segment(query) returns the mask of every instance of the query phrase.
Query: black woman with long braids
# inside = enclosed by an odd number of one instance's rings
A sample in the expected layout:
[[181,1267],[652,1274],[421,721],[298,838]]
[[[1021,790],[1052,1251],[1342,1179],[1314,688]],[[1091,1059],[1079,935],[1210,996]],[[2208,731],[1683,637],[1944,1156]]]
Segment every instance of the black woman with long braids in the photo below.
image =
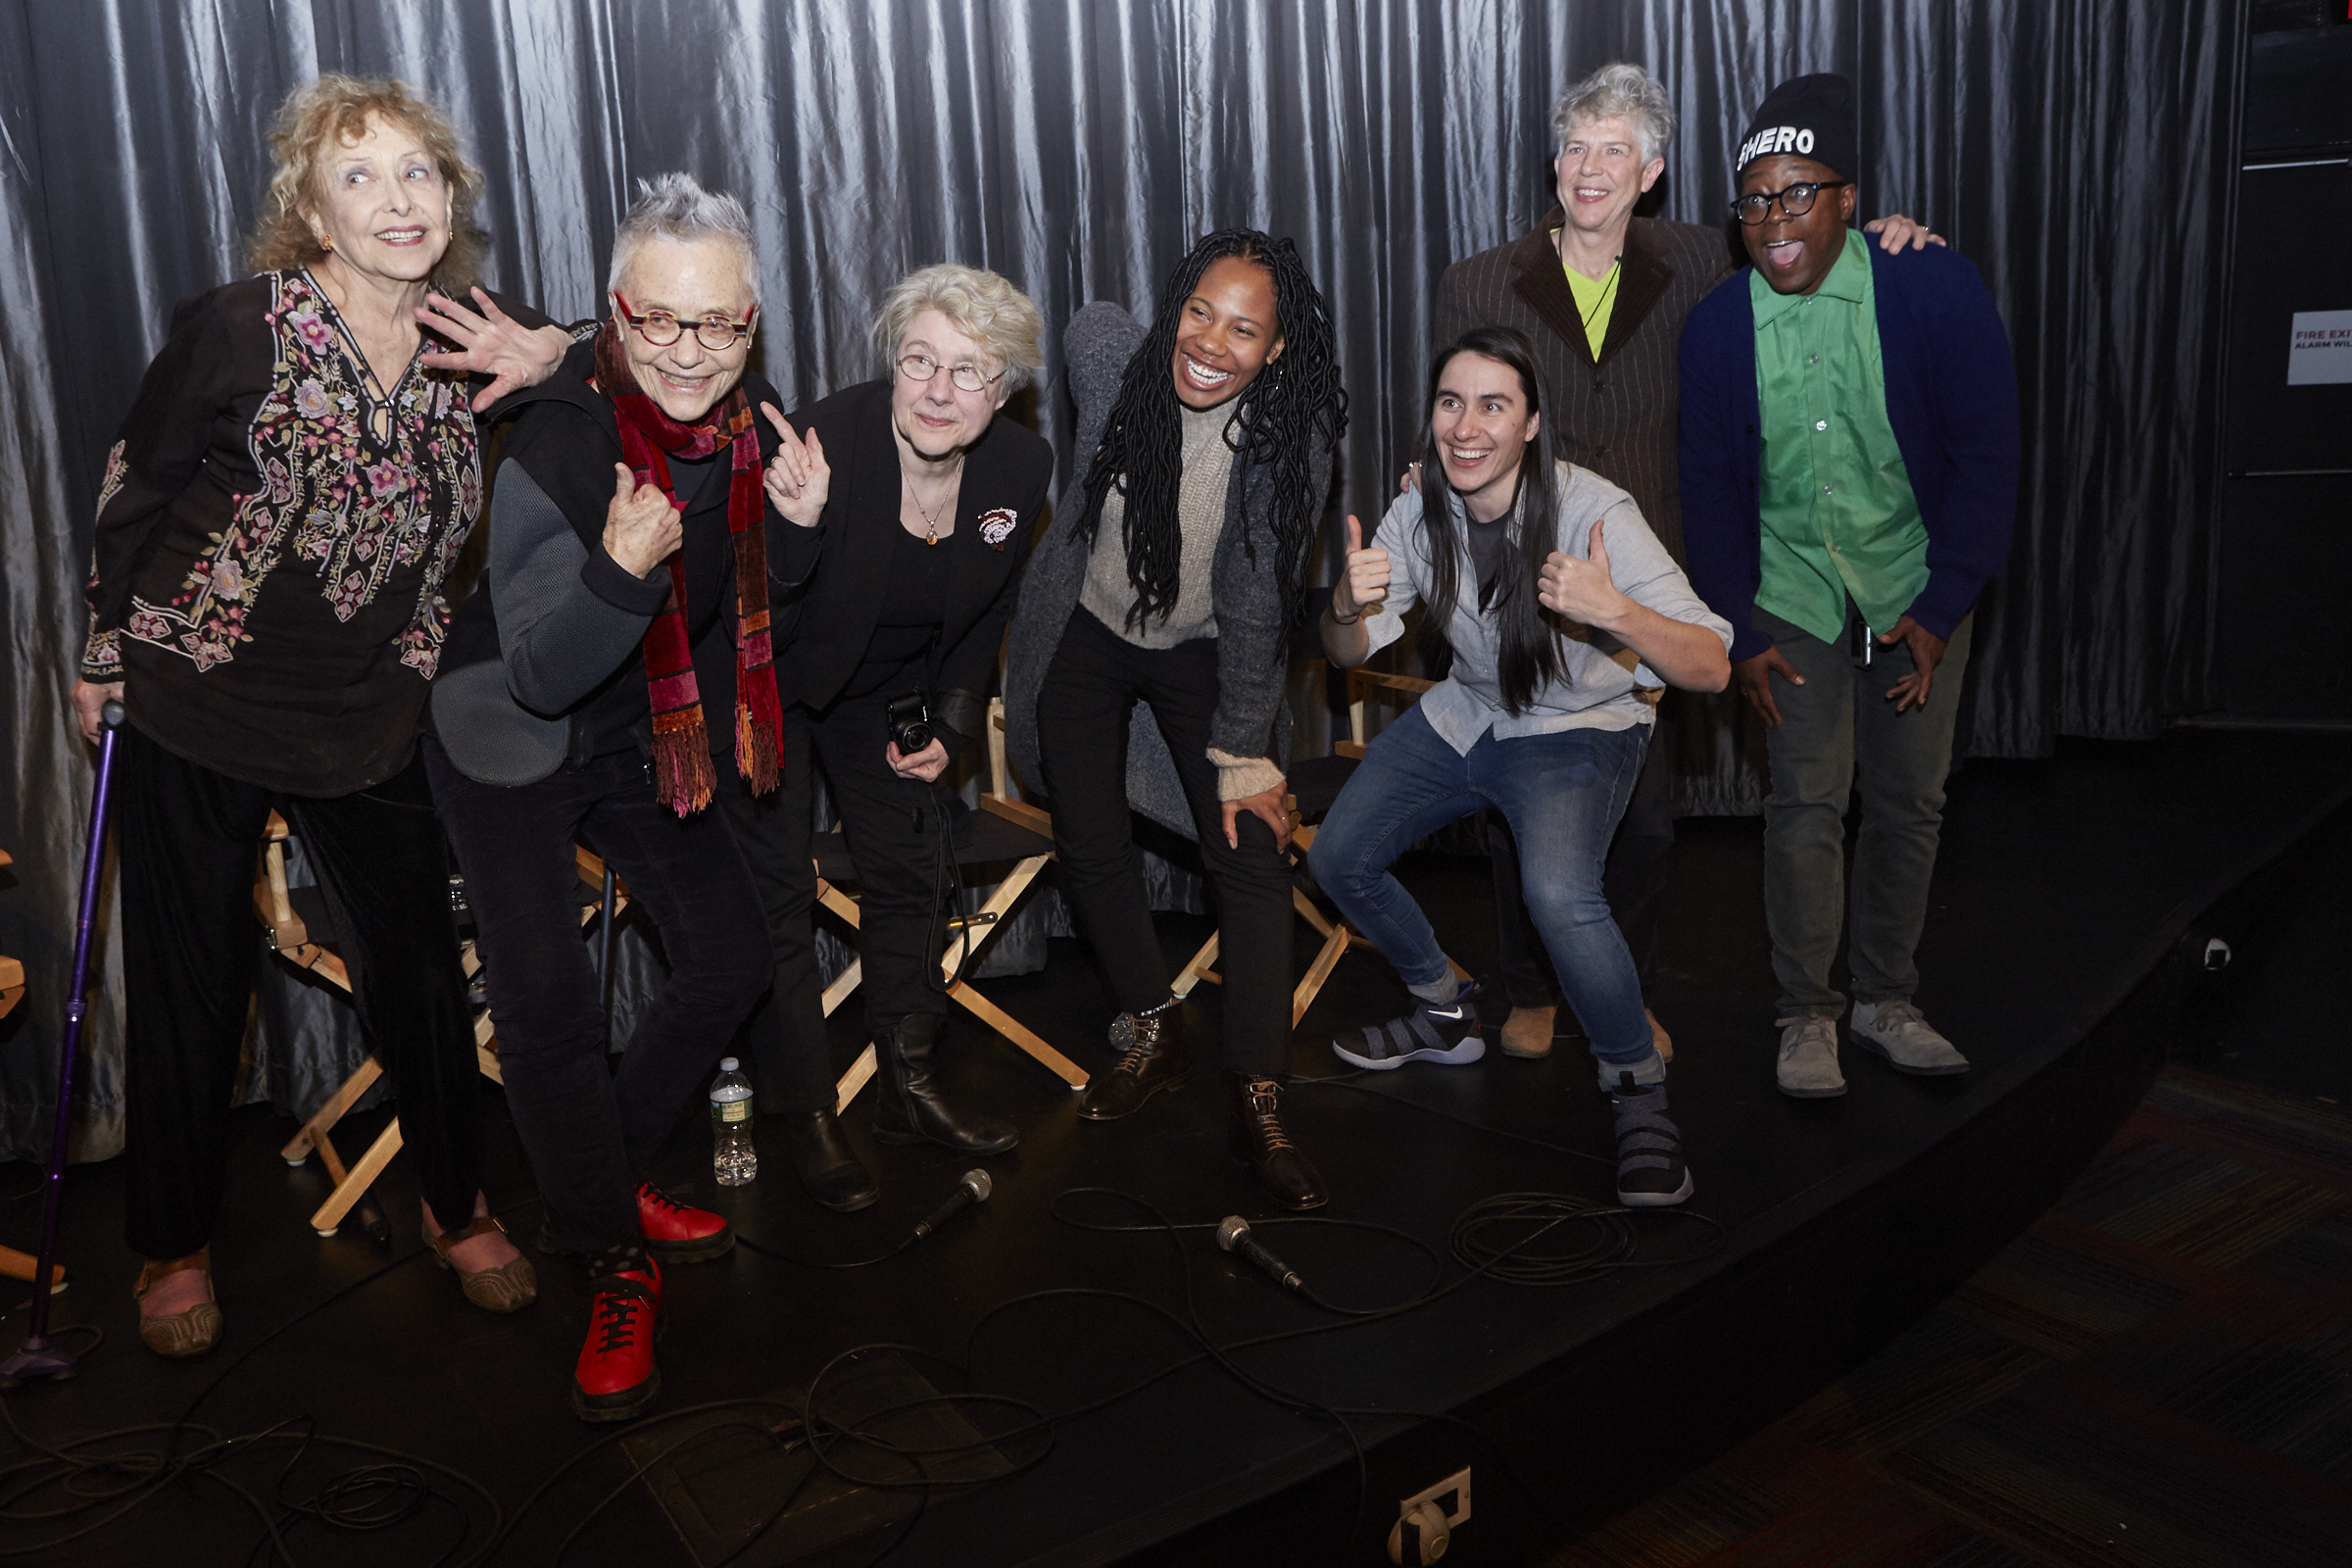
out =
[[1278,1098],[1287,1073],[1293,939],[1282,716],[1286,634],[1297,611],[1346,414],[1330,316],[1290,240],[1230,228],[1203,237],[1174,270],[1148,331],[1116,305],[1089,304],[1068,325],[1064,349],[1079,417],[1077,450],[1092,458],[1065,495],[1028,571],[1009,640],[1005,685],[1008,739],[1016,765],[1050,795],[1062,887],[1115,991],[1124,1049],[1115,1067],[1093,1078],[1080,1113],[1093,1121],[1122,1118],[1192,1073],[1169,968],[1153,932],[1128,808],[1126,752],[1131,709],[1146,704],[1173,759],[1217,901],[1224,985],[1224,1054],[1233,1105],[1233,1149],[1279,1205],[1306,1210],[1327,1200],[1319,1176],[1282,1130]]

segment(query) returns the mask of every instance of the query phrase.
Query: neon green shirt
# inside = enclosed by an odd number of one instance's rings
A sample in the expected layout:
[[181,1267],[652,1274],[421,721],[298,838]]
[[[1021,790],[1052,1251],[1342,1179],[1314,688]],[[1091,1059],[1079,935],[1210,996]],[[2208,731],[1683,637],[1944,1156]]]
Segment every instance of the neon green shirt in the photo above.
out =
[[1760,586],[1754,604],[1827,641],[1837,642],[1846,626],[1848,597],[1874,632],[1885,631],[1907,611],[1928,582],[1928,537],[1887,415],[1868,240],[1850,229],[1842,253],[1813,295],[1782,295],[1770,289],[1760,271],[1751,273],[1758,385],[1764,442]]
[[1580,316],[1584,319],[1590,348],[1595,363],[1599,358],[1619,289],[1621,263],[1617,263],[1598,282],[1563,264],[1563,270]]

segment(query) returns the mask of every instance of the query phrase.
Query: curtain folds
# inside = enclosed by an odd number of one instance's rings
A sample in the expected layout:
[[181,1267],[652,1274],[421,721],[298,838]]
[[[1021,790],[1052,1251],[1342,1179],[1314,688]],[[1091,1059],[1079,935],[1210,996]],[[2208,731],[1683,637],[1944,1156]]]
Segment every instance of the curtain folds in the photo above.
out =
[[[1656,202],[1662,216],[1713,223],[1731,190],[1728,151],[1753,102],[1782,76],[1829,68],[1853,75],[1863,98],[1862,209],[1927,220],[1981,266],[2013,334],[2027,412],[2027,470],[2016,552],[1980,616],[1964,748],[1977,755],[2037,756],[2062,734],[2146,736],[2171,712],[2205,706],[2211,676],[2218,280],[2239,27],[2231,0],[2147,0],[2126,7],[2018,0],[131,0],[0,1],[0,560],[1,698],[13,742],[0,776],[0,951],[25,959],[33,990],[0,1031],[0,1158],[43,1152],[90,766],[65,716],[99,463],[175,300],[237,275],[266,176],[269,119],[285,92],[320,70],[405,76],[453,113],[487,177],[488,281],[567,318],[596,310],[610,233],[636,178],[679,168],[747,201],[764,253],[761,367],[789,398],[809,399],[880,368],[866,329],[879,294],[908,268],[950,258],[1004,271],[1034,295],[1049,320],[1048,381],[1012,411],[1054,440],[1066,474],[1071,414],[1059,385],[1058,325],[1091,298],[1152,308],[1159,279],[1198,232],[1240,222],[1294,236],[1331,302],[1352,406],[1338,509],[1377,514],[1413,441],[1432,290],[1448,261],[1517,236],[1548,204],[1549,104],[1569,77],[1614,58],[1644,62],[1668,83],[1685,121]],[[1705,810],[1753,808],[1756,740],[1719,704],[1680,763],[1685,804]],[[78,1153],[108,1155],[121,1142],[118,965],[104,944]]]

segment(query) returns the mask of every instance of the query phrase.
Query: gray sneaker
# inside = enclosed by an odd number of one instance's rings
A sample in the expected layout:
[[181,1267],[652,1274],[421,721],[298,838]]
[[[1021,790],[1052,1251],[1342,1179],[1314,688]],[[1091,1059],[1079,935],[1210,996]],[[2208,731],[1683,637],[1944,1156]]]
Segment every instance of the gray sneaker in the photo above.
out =
[[1857,1043],[1881,1055],[1898,1070],[1919,1075],[1950,1075],[1968,1072],[1970,1062],[1925,1019],[1920,1009],[1905,998],[1877,1004],[1855,1003],[1849,1027]]
[[1836,1098],[1846,1094],[1846,1085],[1838,1063],[1838,1031],[1835,1017],[1809,1014],[1795,1018],[1779,1020],[1782,1029],[1777,1065],[1778,1085],[1784,1094],[1800,1099]]

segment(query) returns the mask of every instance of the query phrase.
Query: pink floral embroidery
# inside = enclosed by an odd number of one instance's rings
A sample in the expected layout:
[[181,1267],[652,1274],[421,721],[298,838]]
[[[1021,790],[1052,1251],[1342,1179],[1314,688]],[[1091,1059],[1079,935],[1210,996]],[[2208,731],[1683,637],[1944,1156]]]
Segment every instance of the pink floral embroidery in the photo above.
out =
[[[460,377],[415,366],[397,386],[381,437],[361,413],[363,388],[309,275],[298,270],[273,275],[273,308],[265,316],[276,337],[277,379],[256,412],[247,439],[262,488],[237,498],[234,521],[193,566],[167,605],[134,598],[124,630],[137,639],[187,653],[202,670],[228,662],[251,636],[246,624],[270,574],[290,561],[311,577],[339,619],[349,621],[373,603],[395,573],[421,570],[406,628],[392,637],[404,664],[431,676],[450,615],[440,590],[478,515],[482,495],[475,428]],[[122,484],[122,447],[117,446],[100,505]]]
[[297,311],[284,316],[285,321],[312,352],[319,354],[327,353],[334,345],[334,333],[315,311]]
[[996,550],[1002,551],[1017,525],[1018,514],[1014,509],[999,508],[983,514],[978,521],[979,533],[983,541]]

